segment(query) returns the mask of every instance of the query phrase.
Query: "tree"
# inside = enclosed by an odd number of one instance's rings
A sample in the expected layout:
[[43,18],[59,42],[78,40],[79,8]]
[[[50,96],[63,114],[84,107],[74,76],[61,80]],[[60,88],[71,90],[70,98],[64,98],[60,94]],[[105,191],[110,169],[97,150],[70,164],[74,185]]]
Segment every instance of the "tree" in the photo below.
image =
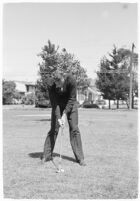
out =
[[34,93],[30,93],[22,97],[22,103],[26,105],[31,105],[35,104],[35,94]]
[[15,101],[19,102],[22,98],[22,96],[19,91],[15,89],[14,96],[12,97],[16,100]]
[[97,72],[97,79],[95,83],[97,88],[100,90],[104,99],[108,99],[109,101],[109,110],[110,108],[110,100],[115,100],[115,94],[114,85],[114,81],[113,83],[114,78],[112,74],[108,73],[109,70],[111,70],[110,67],[109,63],[106,57],[105,57],[101,59],[100,64],[100,71]]
[[43,85],[41,81],[37,80],[35,94],[35,104],[37,107],[38,103],[38,102],[42,101],[42,102],[49,99],[49,95],[47,90],[46,89]]
[[75,59],[74,55],[67,52],[66,49],[63,48],[60,52],[58,51],[59,47],[56,48],[55,45],[50,42],[50,40],[48,40],[48,45],[46,45],[42,48],[42,52],[39,55],[42,59],[43,60],[41,64],[39,64],[40,69],[39,70],[40,80],[37,81],[40,83],[42,92],[47,94],[47,86],[51,86],[54,82],[57,85],[59,85],[58,81],[57,76],[59,73],[69,73],[69,72],[73,73],[76,79],[78,87],[86,88],[89,84],[88,77],[86,73],[86,71],[82,66],[81,68],[80,62],[76,59]]
[[133,52],[128,49],[120,48],[119,50],[118,48],[118,53],[121,59],[121,63],[119,63],[123,66],[125,65],[127,70],[128,70],[127,82],[125,79],[124,85],[126,85],[125,90],[123,91],[127,91],[127,95],[128,96],[124,97],[124,101],[125,99],[129,108],[129,98],[128,93],[129,93],[128,91],[130,87],[130,61],[132,55],[132,77],[133,75],[132,85],[132,108],[134,108],[134,97],[137,97],[138,95],[138,75],[137,77],[138,69],[138,55],[137,53],[133,53],[133,56],[132,53]]
[[[131,52],[130,50],[124,49],[123,48],[117,49],[114,45],[114,47],[111,54],[110,52],[109,55],[111,59],[107,59],[105,56],[101,61],[100,64],[100,71],[97,72],[97,77],[96,84],[97,88],[101,91],[104,98],[106,99],[112,100],[117,100],[117,108],[119,108],[119,100],[124,100],[127,102],[128,102],[129,94],[130,80],[129,75],[129,69]],[[135,59],[137,56],[137,54],[135,54],[134,57]]]
[[114,78],[114,84],[115,100],[117,100],[117,110],[119,107],[119,100],[128,100],[129,94],[129,78],[128,74],[129,74],[128,68],[130,55],[130,51],[128,50],[122,49],[118,49],[118,51],[115,45],[114,48],[111,54],[109,54],[111,58],[111,60],[108,60],[108,61],[111,66],[111,67],[114,71],[112,75]]
[[12,104],[13,99],[14,97],[16,85],[13,81],[7,81],[3,80],[2,82],[3,90],[3,104]]

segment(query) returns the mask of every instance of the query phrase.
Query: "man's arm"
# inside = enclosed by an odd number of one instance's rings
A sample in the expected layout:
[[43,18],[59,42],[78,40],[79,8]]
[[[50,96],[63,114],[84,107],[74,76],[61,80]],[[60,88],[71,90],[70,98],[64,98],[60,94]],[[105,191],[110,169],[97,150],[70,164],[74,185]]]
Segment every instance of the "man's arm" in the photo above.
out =
[[76,101],[77,89],[76,80],[71,76],[69,80],[68,89],[69,90],[68,95],[68,100],[67,104],[63,113],[67,113],[66,114],[71,111],[71,110],[73,106]]
[[59,120],[61,118],[60,109],[59,105],[57,103],[57,99],[56,95],[55,86],[54,85],[50,87],[48,87],[49,96],[52,108],[54,109],[55,107],[55,114]]

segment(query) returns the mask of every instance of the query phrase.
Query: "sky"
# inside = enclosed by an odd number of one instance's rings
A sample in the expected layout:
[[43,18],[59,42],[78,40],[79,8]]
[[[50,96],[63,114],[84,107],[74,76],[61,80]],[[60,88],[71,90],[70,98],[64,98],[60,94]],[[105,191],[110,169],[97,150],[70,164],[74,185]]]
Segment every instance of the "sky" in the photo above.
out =
[[38,72],[39,68],[38,63],[42,62],[40,57],[38,55],[43,47],[47,42],[49,40],[61,49],[65,48],[70,53],[74,54],[81,64],[87,71],[88,76],[92,78],[96,78],[96,72],[99,67],[100,60],[103,56],[107,56],[110,51],[111,53],[114,43],[117,48],[127,48],[131,49],[132,43],[136,45],[135,52],[138,52],[138,40],[137,3],[131,3],[71,3],[23,3],[7,3],[3,4],[3,78],[7,80],[35,81],[38,77]]

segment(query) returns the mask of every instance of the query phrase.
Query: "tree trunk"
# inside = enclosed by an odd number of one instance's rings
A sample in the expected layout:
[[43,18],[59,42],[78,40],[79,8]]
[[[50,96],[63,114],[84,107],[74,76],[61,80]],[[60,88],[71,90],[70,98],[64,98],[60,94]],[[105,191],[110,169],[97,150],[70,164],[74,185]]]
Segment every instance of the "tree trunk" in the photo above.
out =
[[119,109],[119,100],[117,100],[117,109]]
[[132,93],[132,109],[134,109],[134,97]]
[[129,104],[128,100],[125,100],[128,110],[129,108]]
[[111,109],[110,98],[109,100],[109,109]]

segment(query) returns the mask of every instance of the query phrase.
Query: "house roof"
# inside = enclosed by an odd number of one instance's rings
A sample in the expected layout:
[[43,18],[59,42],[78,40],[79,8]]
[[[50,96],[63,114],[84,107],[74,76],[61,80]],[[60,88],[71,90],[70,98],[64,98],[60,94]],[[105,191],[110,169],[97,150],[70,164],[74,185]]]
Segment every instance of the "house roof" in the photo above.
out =
[[15,83],[19,83],[27,85],[35,85],[35,82],[23,81],[14,80]]
[[88,89],[91,93],[100,95],[101,93],[95,89],[93,89],[90,87],[88,87]]

